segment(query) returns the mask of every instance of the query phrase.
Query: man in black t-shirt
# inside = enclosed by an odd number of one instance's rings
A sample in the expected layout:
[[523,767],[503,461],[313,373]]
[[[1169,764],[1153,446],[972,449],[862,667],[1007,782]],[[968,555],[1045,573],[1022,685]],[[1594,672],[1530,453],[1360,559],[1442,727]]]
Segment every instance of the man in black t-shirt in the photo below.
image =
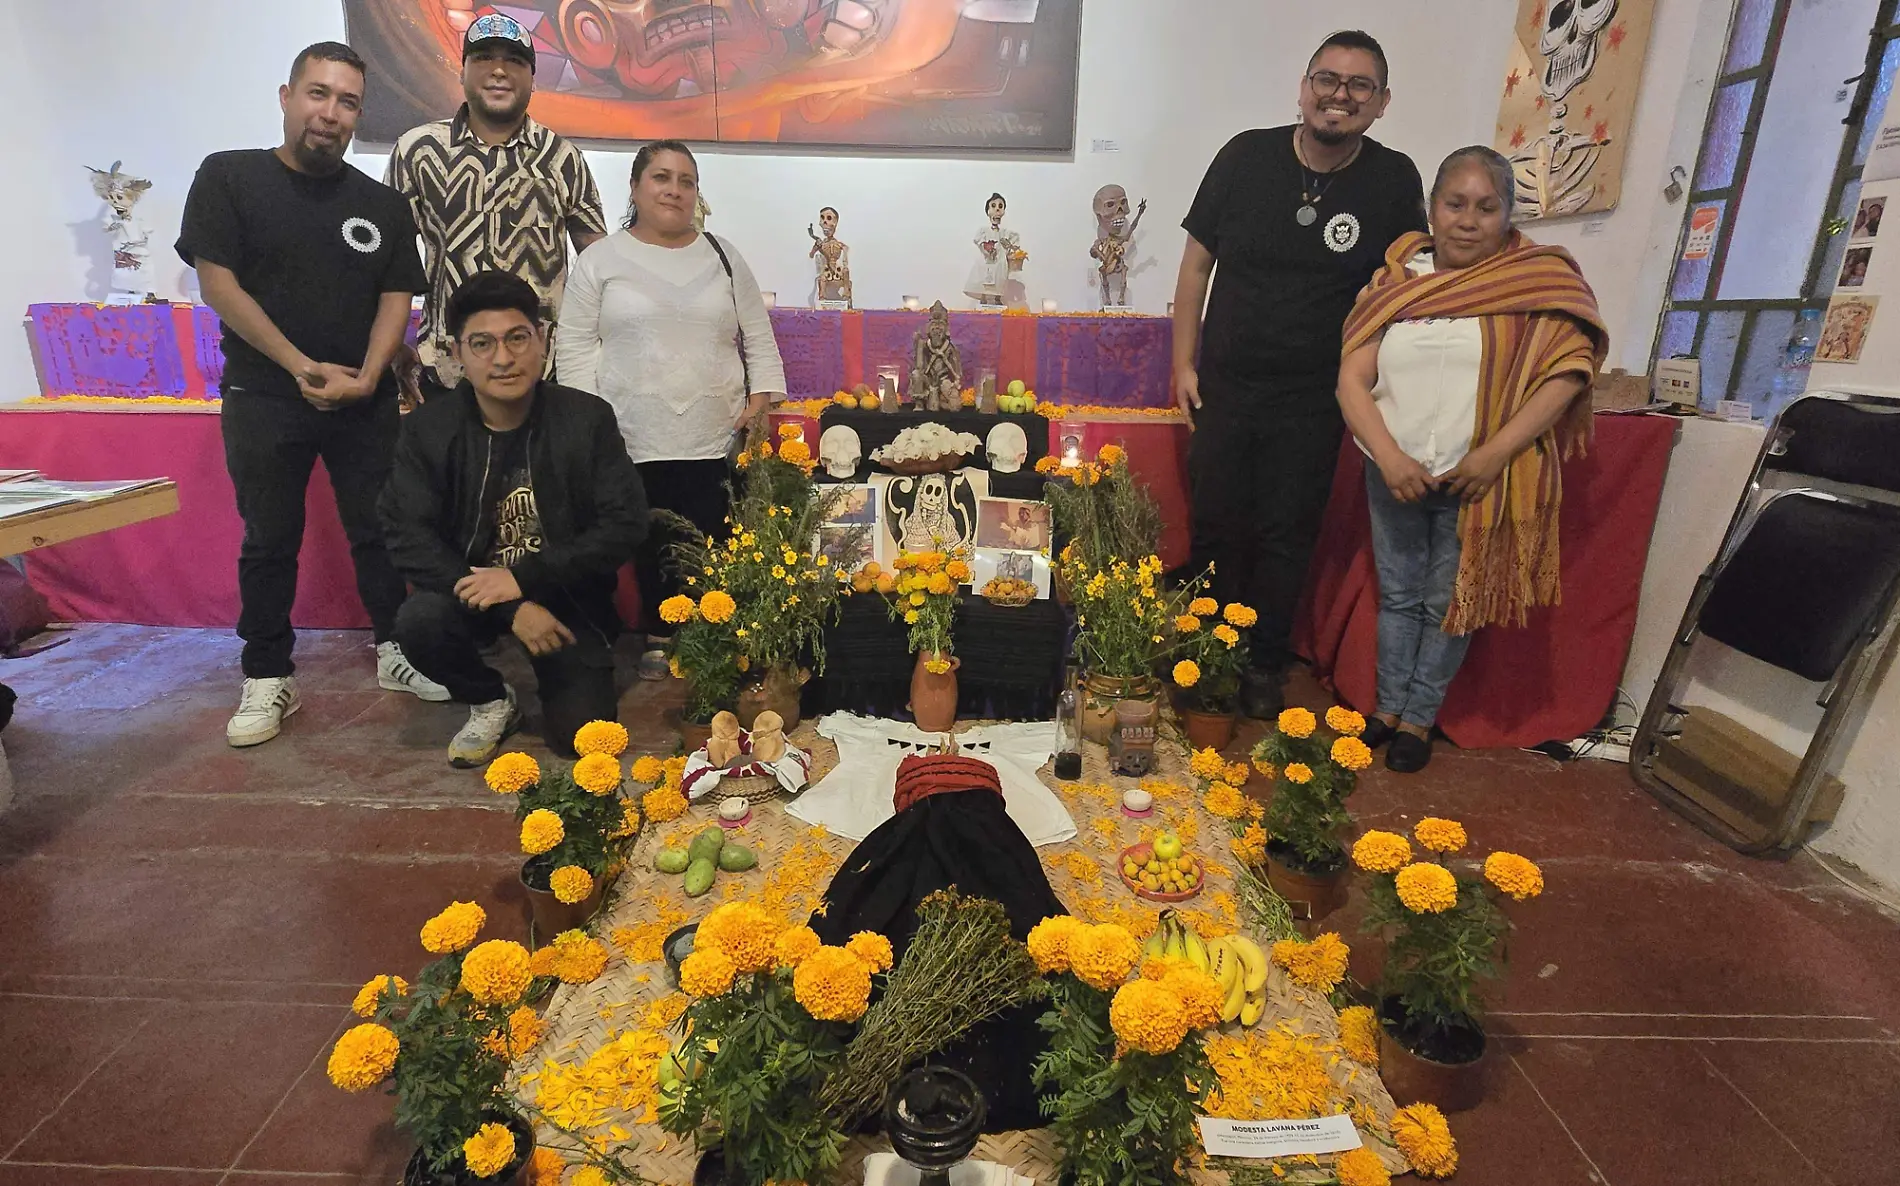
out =
[[1335,396],[1343,321],[1399,234],[1426,228],[1421,179],[1411,159],[1364,136],[1390,103],[1385,55],[1374,38],[1349,30],[1326,39],[1299,84],[1300,124],[1240,132],[1214,158],[1183,225],[1189,236],[1174,297],[1173,396],[1194,430],[1189,456],[1193,567],[1215,563],[1215,595],[1252,605],[1260,615],[1250,643],[1254,668],[1244,675],[1241,705],[1250,717],[1271,718],[1280,711],[1291,627],[1336,465],[1343,424]]
[[406,591],[385,551],[375,505],[389,470],[399,411],[389,365],[403,339],[413,294],[426,290],[413,221],[402,197],[344,162],[364,93],[364,63],[347,45],[323,41],[300,52],[279,95],[286,139],[278,148],[214,153],[201,164],[186,201],[177,251],[198,273],[203,297],[223,321],[222,436],[244,534],[238,563],[244,688],[226,737],[234,747],[271,740],[300,703],[293,676],[291,619],[309,479],[316,459],[322,457],[351,548],[359,592],[373,624],[379,686],[444,701],[448,692],[418,675],[393,641],[394,618]]
[[612,601],[618,573],[647,535],[648,507],[639,473],[626,451],[611,406],[598,397],[541,380],[547,347],[539,296],[527,280],[490,271],[472,276],[445,302],[443,327],[463,381],[405,417],[392,476],[380,504],[391,555],[414,589],[396,617],[396,636],[419,669],[471,708],[467,722],[448,746],[451,764],[468,768],[486,763],[521,720],[514,690],[482,659],[481,647],[510,633],[527,649],[539,687],[545,744],[571,758],[575,731],[592,719],[614,720],[617,703],[612,644],[621,627]]

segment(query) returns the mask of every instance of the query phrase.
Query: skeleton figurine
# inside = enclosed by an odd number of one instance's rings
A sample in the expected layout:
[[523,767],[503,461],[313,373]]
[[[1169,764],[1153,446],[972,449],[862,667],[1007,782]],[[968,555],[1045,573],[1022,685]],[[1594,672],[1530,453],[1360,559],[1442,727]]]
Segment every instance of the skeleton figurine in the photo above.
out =
[[1127,304],[1128,254],[1140,220],[1146,209],[1145,199],[1138,205],[1132,222],[1129,217],[1129,201],[1124,188],[1118,185],[1107,185],[1098,190],[1093,199],[1093,208],[1097,224],[1097,236],[1089,255],[1098,262],[1102,308],[1124,308]]
[[152,184],[149,180],[132,177],[120,171],[121,161],[114,161],[109,171],[90,169],[94,193],[107,204],[108,210],[101,227],[113,239],[113,269],[112,294],[121,299],[141,300],[146,294],[144,268],[149,248],[150,229],[132,213],[135,206]]
[[937,412],[953,412],[960,409],[963,370],[959,352],[950,336],[947,309],[940,301],[932,305],[927,327],[915,336],[909,384],[909,396],[914,410]]
[[819,307],[851,308],[852,288],[849,269],[849,248],[835,237],[840,216],[835,208],[827,206],[819,212],[819,224],[823,229],[822,238],[808,223],[808,234],[814,241],[808,256],[817,260],[817,302]]
[[1584,184],[1609,140],[1567,131],[1564,121],[1569,113],[1566,98],[1591,75],[1597,63],[1601,37],[1617,11],[1619,0],[1559,0],[1548,7],[1539,49],[1547,61],[1541,75],[1541,91],[1551,110],[1547,131],[1510,157],[1517,180],[1517,220],[1557,217],[1582,211],[1596,194],[1596,186]]

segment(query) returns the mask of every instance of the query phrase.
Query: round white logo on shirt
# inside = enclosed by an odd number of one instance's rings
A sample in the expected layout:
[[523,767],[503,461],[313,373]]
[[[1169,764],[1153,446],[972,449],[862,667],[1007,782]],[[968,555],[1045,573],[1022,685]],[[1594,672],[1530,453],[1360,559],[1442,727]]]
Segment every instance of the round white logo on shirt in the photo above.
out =
[[1343,253],[1352,249],[1358,242],[1361,230],[1359,222],[1353,214],[1343,212],[1333,216],[1325,225],[1324,236],[1327,247],[1338,253]]
[[370,254],[378,250],[382,244],[382,235],[378,227],[366,219],[359,217],[351,217],[342,224],[342,234],[347,244],[361,253]]

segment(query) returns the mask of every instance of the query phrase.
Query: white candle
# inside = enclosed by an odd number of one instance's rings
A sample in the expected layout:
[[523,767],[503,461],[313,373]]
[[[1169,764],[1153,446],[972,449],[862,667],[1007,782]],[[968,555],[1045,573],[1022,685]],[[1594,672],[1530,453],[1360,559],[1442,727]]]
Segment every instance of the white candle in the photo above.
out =
[[911,311],[917,311],[921,309],[921,298],[915,295],[906,295],[902,297],[902,303],[904,308]]
[[1042,312],[1046,314],[1052,314],[1057,312],[1059,307],[1057,300],[1050,298],[1046,298],[1041,301]]
[[729,821],[736,821],[746,816],[750,809],[750,804],[745,798],[737,796],[724,798],[719,807],[719,814],[722,819]]
[[1125,809],[1135,813],[1142,813],[1151,809],[1154,801],[1151,793],[1137,788],[1131,788],[1123,793],[1122,802]]
[[761,297],[766,308],[770,309],[776,307],[776,295],[775,291],[765,290],[761,290]]

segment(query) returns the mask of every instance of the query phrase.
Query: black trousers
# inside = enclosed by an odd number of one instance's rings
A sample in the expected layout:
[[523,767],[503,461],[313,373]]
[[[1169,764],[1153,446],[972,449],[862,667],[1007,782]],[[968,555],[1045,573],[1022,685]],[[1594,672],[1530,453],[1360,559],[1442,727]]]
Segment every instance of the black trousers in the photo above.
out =
[[[705,460],[676,460],[643,462],[637,465],[651,509],[671,511],[683,516],[714,540],[723,538],[730,502],[726,486],[731,470],[724,458]],[[641,599],[641,630],[647,633],[671,633],[658,618],[659,603],[681,591],[683,585],[666,548],[680,536],[656,523],[635,556],[635,572]]]
[[305,524],[306,493],[315,462],[321,458],[334,490],[339,516],[350,545],[359,595],[370,617],[377,643],[391,640],[396,613],[405,596],[405,584],[387,556],[376,503],[390,473],[400,414],[396,399],[378,397],[335,411],[320,411],[300,398],[226,389],[220,422],[227,465],[245,529],[238,562],[241,609],[236,633],[244,640],[242,668],[247,679],[291,676],[294,633],[290,622]]
[[[417,590],[403,603],[395,621],[395,636],[410,664],[445,687],[456,701],[472,704],[489,703],[504,696],[504,677],[483,659],[482,649],[510,631],[505,612],[470,610],[451,594]],[[559,755],[572,758],[574,733],[587,721],[616,719],[617,704],[611,639],[576,615],[553,611],[574,634],[577,642],[547,656],[530,656],[541,704],[544,742]]]
[[1222,389],[1203,378],[1203,408],[1196,413],[1189,454],[1189,479],[1192,510],[1192,569],[1215,563],[1214,594],[1224,602],[1239,601],[1256,609],[1260,618],[1251,633],[1250,651],[1254,667],[1276,671],[1291,662],[1290,634],[1336,467],[1344,421],[1329,391],[1322,397],[1305,395],[1264,404],[1255,397]]

